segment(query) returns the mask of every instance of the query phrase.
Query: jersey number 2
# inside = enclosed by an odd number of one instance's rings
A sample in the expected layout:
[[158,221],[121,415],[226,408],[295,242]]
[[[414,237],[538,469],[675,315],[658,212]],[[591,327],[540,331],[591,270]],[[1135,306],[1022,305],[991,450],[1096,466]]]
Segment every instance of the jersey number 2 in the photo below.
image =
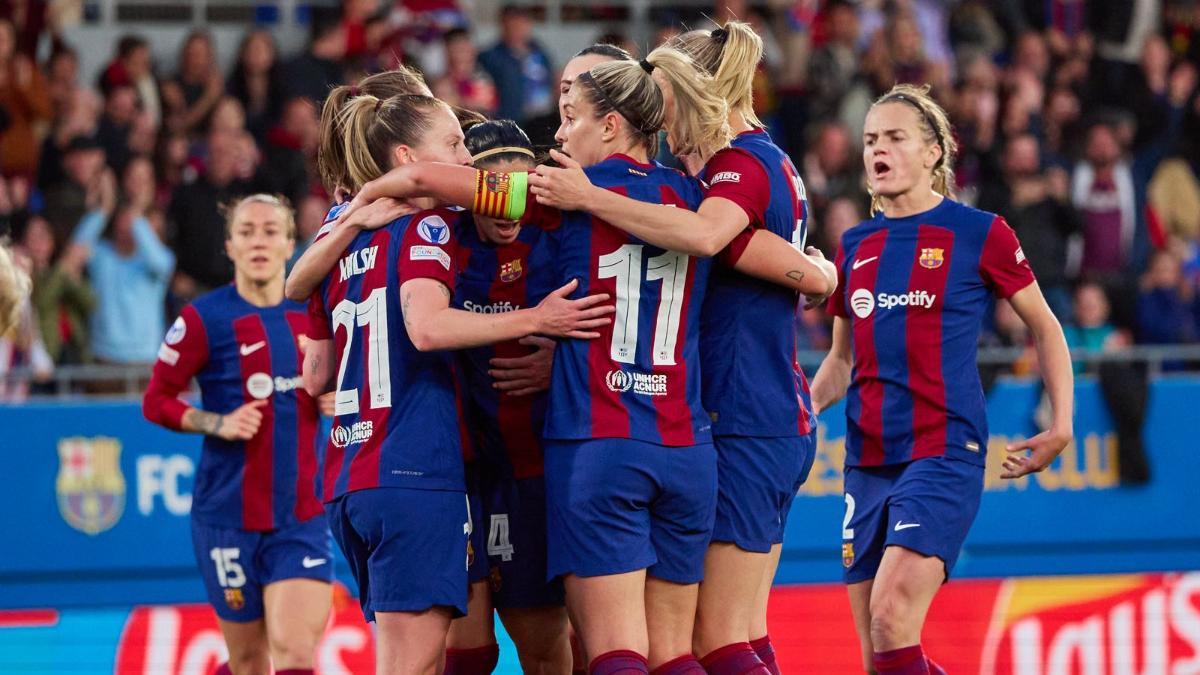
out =
[[[599,257],[598,277],[602,279],[615,278],[616,298],[610,356],[615,362],[635,364],[638,338],[640,294],[643,279],[642,264],[643,245],[627,244],[608,254]],[[676,365],[675,354],[680,326],[680,317],[686,292],[689,258],[686,254],[670,251],[646,260],[644,279],[648,281],[662,280],[662,288],[653,338],[652,365]]]
[[334,330],[341,326],[346,329],[346,339],[337,376],[335,400],[335,416],[358,414],[360,407],[358,388],[342,389],[348,360],[357,327],[367,327],[367,341],[364,347],[364,357],[367,367],[367,376],[370,389],[370,408],[374,409],[391,407],[391,403],[386,288],[377,288],[360,304],[345,298],[335,306],[332,315]]

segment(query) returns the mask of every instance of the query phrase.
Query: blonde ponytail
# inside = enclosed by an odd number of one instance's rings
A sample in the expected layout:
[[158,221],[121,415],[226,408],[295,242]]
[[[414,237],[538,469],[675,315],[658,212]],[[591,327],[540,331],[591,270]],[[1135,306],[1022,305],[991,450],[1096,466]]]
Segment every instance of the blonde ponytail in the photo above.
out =
[[445,108],[446,104],[432,97],[415,94],[405,94],[383,99],[370,95],[359,95],[350,100],[338,114],[338,124],[343,134],[343,149],[348,183],[344,186],[356,192],[364,184],[379,177],[392,168],[392,150],[399,145],[419,145],[426,131],[432,126],[432,113],[440,107]]
[[696,68],[692,60],[685,53],[669,48],[661,47],[651,52],[646,59],[663,76],[674,94],[674,115],[670,131],[676,145],[671,150],[679,156],[694,154],[706,159],[730,142],[732,135],[728,122],[730,106],[725,98],[715,91],[713,79]]
[[731,112],[741,114],[749,125],[760,127],[764,126],[753,110],[753,81],[759,64],[763,56],[763,40],[748,24],[738,21],[729,21],[722,27],[712,30],[694,30],[673,38],[669,45],[689,55],[698,67],[712,76],[716,93],[726,101]]
[[398,95],[409,94],[432,96],[429,88],[420,73],[404,66],[399,66],[392,70],[381,72],[364,78],[356,85],[345,85],[334,88],[326,98],[322,108],[317,162],[319,174],[326,189],[332,194],[339,188],[350,188],[350,180],[346,167],[345,146],[342,130],[339,124],[339,114],[349,100],[360,95],[368,95],[383,99]]

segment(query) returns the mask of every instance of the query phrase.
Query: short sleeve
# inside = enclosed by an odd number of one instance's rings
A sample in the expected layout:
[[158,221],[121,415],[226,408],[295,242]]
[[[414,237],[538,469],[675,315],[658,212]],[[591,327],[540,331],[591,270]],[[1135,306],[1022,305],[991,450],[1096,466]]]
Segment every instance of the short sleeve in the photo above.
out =
[[770,185],[768,176],[760,163],[746,152],[734,149],[725,149],[720,151],[710,159],[705,168],[708,185],[707,198],[717,197],[729,200],[739,206],[747,215],[750,227],[761,227],[765,222],[766,209],[770,199]]
[[844,271],[844,262],[845,258],[843,246],[840,242],[835,257],[835,266],[837,270],[837,285],[835,291],[827,300],[826,309],[827,314],[837,317],[850,318],[845,308],[845,290],[848,279]]
[[979,267],[981,277],[997,297],[1006,299],[1033,283],[1035,277],[1022,249],[1014,231],[1001,216],[996,216],[992,223],[982,250]]
[[400,285],[412,279],[427,278],[437,280],[453,291],[457,267],[455,260],[457,245],[452,222],[447,222],[446,217],[451,215],[446,211],[420,213],[414,216],[412,222],[404,233],[397,259]]
[[310,297],[307,306],[307,311],[309,327],[308,338],[315,340],[328,340],[333,338],[330,322],[330,316],[325,306],[322,296],[322,289],[318,288]]
[[188,304],[168,330],[159,351],[143,401],[143,412],[149,421],[176,430],[181,428],[183,416],[189,406],[177,397],[186,389],[190,380],[204,367],[208,359],[208,341],[202,318],[194,306]]

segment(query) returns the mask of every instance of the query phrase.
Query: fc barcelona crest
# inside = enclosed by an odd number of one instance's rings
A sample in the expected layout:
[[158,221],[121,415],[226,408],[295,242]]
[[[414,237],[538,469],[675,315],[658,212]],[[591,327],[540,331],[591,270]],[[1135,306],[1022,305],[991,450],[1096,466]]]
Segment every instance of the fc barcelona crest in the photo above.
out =
[[117,439],[105,437],[70,437],[60,439],[58,446],[60,466],[56,481],[57,500],[62,517],[72,527],[91,536],[112,528],[119,520],[123,512],[126,486],[120,467],[121,444]]
[[935,269],[941,267],[944,261],[944,248],[922,248],[919,260],[920,265],[927,269]]
[[226,588],[224,591],[225,600],[228,606],[231,610],[238,611],[244,608],[245,604],[245,599],[242,589],[238,588]]
[[500,267],[500,280],[507,283],[517,280],[522,275],[523,271],[520,258],[508,262],[502,263]]
[[842,544],[842,554],[844,567],[848,568],[852,566],[855,559],[855,555],[852,543],[847,542]]

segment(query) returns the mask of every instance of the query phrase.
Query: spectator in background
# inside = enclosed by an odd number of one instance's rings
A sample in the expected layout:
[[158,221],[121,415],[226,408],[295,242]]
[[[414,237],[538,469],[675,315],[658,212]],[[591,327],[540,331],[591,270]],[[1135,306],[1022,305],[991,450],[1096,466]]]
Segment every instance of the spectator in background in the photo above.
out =
[[62,248],[88,209],[87,203],[89,192],[95,190],[105,170],[105,153],[98,140],[91,136],[75,136],[66,145],[63,160],[63,180],[45,190],[45,207],[42,213],[51,225],[55,235],[56,247]]
[[285,86],[288,98],[299,96],[307,97],[320,107],[332,87],[342,84],[348,76],[343,62],[346,48],[345,34],[340,25],[336,10],[313,8],[311,12],[311,38],[306,50],[286,63],[283,69]]
[[0,20],[0,115],[0,173],[7,177],[21,175],[32,178],[36,175],[39,145],[35,130],[38,125],[49,121],[52,116],[52,106],[42,75],[30,58],[17,52],[13,26],[8,20]]
[[1181,259],[1171,248],[1154,252],[1147,271],[1141,278],[1137,306],[1136,339],[1142,344],[1178,344],[1196,341],[1197,325],[1192,309],[1195,293],[1184,281]]
[[224,93],[224,82],[216,63],[212,37],[206,32],[198,30],[189,34],[180,51],[179,69],[176,75],[163,83],[162,90],[167,126],[193,136],[203,133],[213,109]]
[[526,8],[509,4],[500,9],[500,40],[496,45],[480,54],[479,62],[491,77],[499,93],[499,105],[496,112],[498,118],[515,120],[532,135],[536,132],[532,127],[545,125],[547,116],[555,111],[554,82],[555,75],[548,52],[532,37],[533,21]]
[[133,158],[127,164],[120,178],[120,191],[121,199],[131,205],[135,211],[142,213],[149,213],[159,210],[160,203],[153,164],[148,157],[141,155]]
[[820,237],[814,237],[813,245],[827,253],[828,259],[834,259],[839,244],[844,233],[864,220],[864,211],[856,200],[858,196],[847,196],[833,199],[828,205],[810,232]]
[[[1129,336],[1110,322],[1110,304],[1104,289],[1100,284],[1090,281],[1080,283],[1074,294],[1074,323],[1063,326],[1068,347],[1073,350],[1081,350],[1095,352],[1108,352],[1130,345]],[[1076,373],[1082,372],[1082,367],[1077,363],[1075,367]]]
[[224,251],[224,219],[221,213],[221,206],[249,193],[251,187],[237,179],[241,139],[226,133],[213,133],[208,138],[208,163],[206,173],[191,183],[180,186],[172,195],[168,217],[172,234],[171,240],[178,262],[178,268],[173,285],[173,292],[181,300],[189,300],[208,290],[231,282],[233,274],[232,266]]
[[162,105],[158,83],[153,73],[152,56],[149,43],[141,36],[127,35],[118,40],[116,56],[100,75],[100,89],[106,96],[114,87],[129,86],[135,88],[142,113],[148,115],[156,128],[162,121]]
[[89,198],[89,210],[80,223],[72,244],[83,247],[82,257],[86,259],[88,274],[99,301],[91,322],[92,352],[99,362],[122,364],[148,364],[154,361],[165,325],[165,302],[167,289],[176,256],[161,242],[161,233],[149,219],[154,216],[127,202],[118,204],[116,179],[108,171]]
[[1161,0],[1088,0],[1088,22],[1097,42],[1097,60],[1091,68],[1092,88],[1098,103],[1127,109],[1136,102],[1129,99],[1130,86],[1135,79],[1144,44],[1158,28],[1161,20]]
[[256,29],[247,33],[240,46],[237,60],[228,79],[228,94],[240,102],[245,113],[246,127],[260,144],[266,140],[267,132],[277,123],[285,96],[285,87],[282,77],[282,70],[278,62],[278,53],[274,40],[268,30]]
[[107,165],[120,174],[132,155],[130,144],[138,112],[138,102],[136,90],[130,85],[117,85],[110,88],[106,94],[104,110],[100,120],[97,132],[97,138],[104,150]]
[[[292,98],[284,105],[281,122],[268,133],[263,153],[263,159],[255,179],[255,192],[284,195],[291,204],[301,205],[311,189],[310,177],[314,175],[316,154],[320,133],[318,113],[313,103],[305,98]],[[297,241],[304,242],[302,235]]]
[[458,28],[448,31],[443,37],[446,54],[446,73],[435,81],[432,88],[434,95],[452,105],[476,111],[491,118],[495,113],[498,103],[496,88],[487,72],[480,67],[477,60],[477,52],[470,34],[465,29]]
[[14,36],[17,52],[32,60],[36,59],[38,46],[42,32],[50,25],[49,4],[46,0],[4,0],[0,5],[0,18],[9,22],[14,28]]
[[42,144],[36,183],[44,190],[60,183],[67,178],[65,171],[65,157],[68,144],[76,137],[91,137],[96,134],[103,109],[103,101],[94,91],[81,87],[74,87],[69,101],[64,102],[63,107],[57,107],[50,131]]
[[62,117],[70,106],[79,87],[78,81],[79,67],[78,56],[74,50],[64,45],[51,53],[44,66],[44,77],[52,108],[52,113],[55,119]]
[[31,264],[30,270],[33,283],[31,296],[42,342],[50,359],[56,364],[81,364],[90,361],[90,344],[88,332],[89,318],[96,305],[96,297],[83,274],[86,252],[81,247],[70,245],[57,260],[53,232],[48,222],[39,216],[34,216],[28,220],[20,240],[20,248]]
[[296,215],[297,234],[296,239],[296,251],[288,263],[289,271],[291,266],[313,242],[319,230],[323,226],[328,209],[329,199],[313,195],[309,195],[297,202]]
[[1069,248],[1071,240],[1079,233],[1081,226],[1079,216],[1068,202],[1067,176],[1059,169],[1052,169],[1050,176],[1043,172],[1037,139],[1030,133],[1011,138],[1004,149],[1002,180],[986,184],[979,197],[978,208],[1003,215],[1016,233],[1026,257],[1052,310],[1065,324],[1070,318],[1072,280],[1069,274]]
[[245,112],[239,100],[232,96],[222,96],[213,107],[212,114],[208,127],[209,133],[219,133],[240,134],[247,130],[247,121]]
[[822,213],[833,199],[861,194],[863,190],[862,161],[857,155],[849,130],[835,121],[830,121],[819,126],[815,137],[801,163],[801,172],[810,205],[816,213]]
[[825,10],[825,23],[828,39],[812,54],[807,75],[809,110],[809,119],[819,123],[834,118],[838,113],[842,100],[853,83],[858,71],[858,55],[857,46],[860,36],[860,28],[855,7],[847,0],[832,0]]

